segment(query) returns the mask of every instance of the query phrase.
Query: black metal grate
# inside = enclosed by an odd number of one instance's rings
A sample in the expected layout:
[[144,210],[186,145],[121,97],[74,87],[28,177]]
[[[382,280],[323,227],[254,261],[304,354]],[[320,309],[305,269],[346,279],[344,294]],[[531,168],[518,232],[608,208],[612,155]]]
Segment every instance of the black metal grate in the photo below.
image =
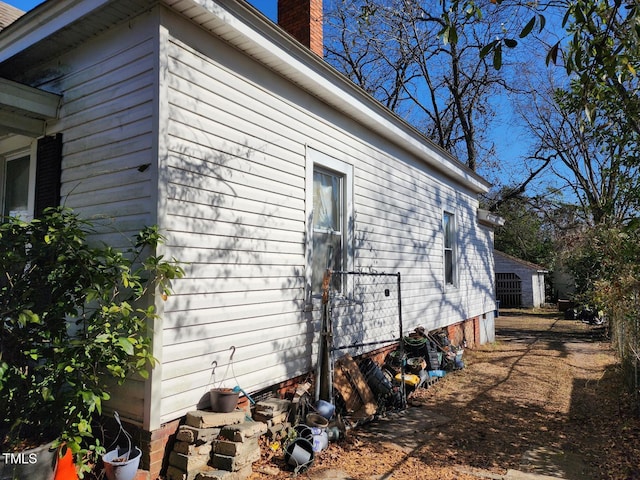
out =
[[514,273],[496,273],[496,297],[502,307],[522,307],[522,282],[519,276]]

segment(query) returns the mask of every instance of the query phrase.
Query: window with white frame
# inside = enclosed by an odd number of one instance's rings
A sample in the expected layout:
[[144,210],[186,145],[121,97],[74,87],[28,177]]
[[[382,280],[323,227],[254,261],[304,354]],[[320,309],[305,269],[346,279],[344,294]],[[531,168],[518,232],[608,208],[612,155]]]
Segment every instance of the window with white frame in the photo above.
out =
[[28,149],[0,158],[0,171],[2,171],[2,180],[0,183],[0,200],[2,216],[11,216],[18,217],[25,220],[33,219],[35,192],[35,159]]
[[[335,271],[349,270],[351,261],[351,252],[350,243],[352,223],[351,219],[352,199],[352,166],[314,150],[309,150],[309,166],[313,173],[312,178],[308,180],[308,185],[311,196],[308,200],[312,210],[309,215],[310,223],[310,236],[311,240],[308,251],[310,256],[307,266],[310,270],[309,278],[312,295],[320,295],[322,291],[322,281],[325,272],[328,268]],[[331,288],[335,291],[342,293],[343,287],[339,276],[333,276]]]
[[445,286],[454,286],[456,283],[456,260],[455,243],[456,233],[455,218],[454,214],[448,212],[444,212],[443,217],[443,235],[444,257],[444,274]]

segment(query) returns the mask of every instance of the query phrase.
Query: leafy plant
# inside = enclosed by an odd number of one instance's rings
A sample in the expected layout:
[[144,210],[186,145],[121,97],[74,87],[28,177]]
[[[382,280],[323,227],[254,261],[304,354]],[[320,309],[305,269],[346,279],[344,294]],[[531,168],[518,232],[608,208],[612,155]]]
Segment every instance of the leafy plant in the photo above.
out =
[[182,277],[184,272],[176,261],[167,261],[154,253],[163,238],[156,227],[146,227],[137,235],[128,249],[120,250],[105,245],[93,246],[88,241],[88,236],[95,231],[93,225],[67,208],[48,209],[42,218],[27,222],[8,216],[0,226],[0,381],[0,451],[34,446],[55,439],[55,445],[64,445],[74,453],[81,474],[89,470],[89,465],[104,449],[92,428],[92,422],[102,411],[103,402],[109,400],[113,386],[133,375],[147,376],[154,364],[148,327],[157,318],[152,299],[157,292],[164,300],[170,292],[170,280]]
[[634,220],[621,227],[612,227],[601,225],[583,233],[583,237],[572,243],[566,264],[576,280],[577,293],[576,300],[603,310],[608,320],[608,327],[612,343],[617,352],[630,389],[640,406],[639,388],[640,384],[640,303],[640,265],[638,261],[640,254],[640,222]]

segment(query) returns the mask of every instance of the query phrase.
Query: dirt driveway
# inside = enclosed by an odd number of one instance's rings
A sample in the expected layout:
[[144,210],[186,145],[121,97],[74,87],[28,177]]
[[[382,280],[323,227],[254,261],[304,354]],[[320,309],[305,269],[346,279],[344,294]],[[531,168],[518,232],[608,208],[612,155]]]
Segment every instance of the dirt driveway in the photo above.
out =
[[[519,472],[569,479],[640,479],[640,421],[634,416],[622,388],[614,357],[603,337],[603,329],[571,320],[564,320],[558,312],[503,311],[496,321],[496,342],[465,353],[466,369],[448,375],[430,388],[417,390],[411,397],[408,410],[355,429],[346,440],[333,444],[316,458],[313,467],[300,476],[314,479],[393,480],[503,478],[507,479],[532,478]],[[251,479],[291,477],[254,474]]]

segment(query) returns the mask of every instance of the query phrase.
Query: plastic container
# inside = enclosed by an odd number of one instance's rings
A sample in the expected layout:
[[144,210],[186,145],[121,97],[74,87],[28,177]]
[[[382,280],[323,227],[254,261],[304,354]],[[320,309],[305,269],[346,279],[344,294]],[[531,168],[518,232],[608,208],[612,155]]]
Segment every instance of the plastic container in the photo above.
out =
[[314,452],[316,453],[320,452],[328,447],[329,440],[328,435],[326,429],[322,428],[313,427],[311,430],[313,434],[313,438],[312,447]]
[[293,467],[295,472],[300,472],[304,471],[310,467],[314,460],[314,452],[312,443],[308,440],[304,438],[298,437],[292,442],[288,444],[285,450],[285,460],[287,464]]
[[214,388],[210,390],[210,401],[212,412],[228,413],[233,411],[237,407],[240,392],[229,388]]
[[416,357],[412,358],[407,359],[407,366],[409,371],[414,374],[417,374],[423,369],[427,366],[425,361],[424,358],[420,357]]
[[[132,451],[126,448],[118,448],[104,454],[102,458],[104,463],[105,471],[108,480],[133,480],[136,475],[139,465],[142,451],[137,447],[133,447]],[[121,459],[127,459],[122,461],[117,461]]]
[[328,420],[331,420],[335,411],[335,406],[329,402],[322,400],[318,400],[316,407],[316,411],[322,416]]
[[[419,376],[414,374],[405,374],[404,377],[404,384],[412,387],[416,387],[421,382]],[[402,376],[400,373],[396,375],[395,379],[398,383],[402,381]]]

